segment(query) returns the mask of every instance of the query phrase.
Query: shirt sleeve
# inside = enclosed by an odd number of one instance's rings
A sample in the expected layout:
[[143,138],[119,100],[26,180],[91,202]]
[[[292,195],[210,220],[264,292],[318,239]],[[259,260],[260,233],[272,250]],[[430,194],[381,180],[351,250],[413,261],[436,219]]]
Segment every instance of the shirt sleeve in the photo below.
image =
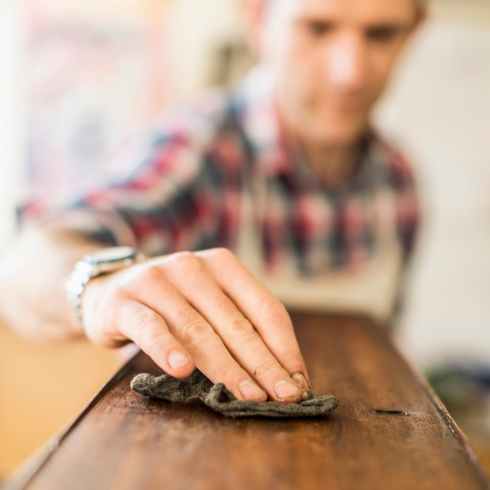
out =
[[46,209],[41,202],[32,202],[18,211],[21,224],[34,221],[44,226],[72,230],[109,246],[128,245],[136,247],[150,257],[195,248],[206,242],[205,235],[212,232],[213,215],[216,211],[219,201],[215,199],[217,179],[213,177],[213,166],[200,146],[186,135],[176,134],[155,137],[127,176],[117,182],[87,191],[78,197],[53,209]]

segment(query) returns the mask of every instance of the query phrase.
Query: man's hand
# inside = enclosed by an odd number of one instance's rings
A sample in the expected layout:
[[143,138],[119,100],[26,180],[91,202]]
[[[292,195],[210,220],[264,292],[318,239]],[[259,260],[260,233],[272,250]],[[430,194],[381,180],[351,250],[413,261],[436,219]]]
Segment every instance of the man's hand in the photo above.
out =
[[89,282],[83,295],[82,306],[86,334],[95,344],[106,347],[118,347],[132,340],[166,372],[177,378],[189,376],[196,366],[214,383],[223,382],[237,399],[264,401],[268,399],[290,402],[298,402],[309,396],[309,383],[305,365],[298,346],[290,318],[283,305],[262,285],[255,279],[228,249],[215,249],[197,253],[183,252],[151,260],[108,276],[102,276]]

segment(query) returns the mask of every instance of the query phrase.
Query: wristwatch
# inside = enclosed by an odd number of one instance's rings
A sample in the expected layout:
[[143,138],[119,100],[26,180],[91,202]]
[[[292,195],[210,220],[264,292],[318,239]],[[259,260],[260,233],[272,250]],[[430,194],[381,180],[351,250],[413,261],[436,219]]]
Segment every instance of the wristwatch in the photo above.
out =
[[94,278],[106,274],[112,273],[131,266],[145,260],[144,255],[131,247],[113,247],[99,250],[83,257],[80,261],[78,261],[65,286],[67,298],[80,321],[83,325],[82,319],[81,296],[87,283]]

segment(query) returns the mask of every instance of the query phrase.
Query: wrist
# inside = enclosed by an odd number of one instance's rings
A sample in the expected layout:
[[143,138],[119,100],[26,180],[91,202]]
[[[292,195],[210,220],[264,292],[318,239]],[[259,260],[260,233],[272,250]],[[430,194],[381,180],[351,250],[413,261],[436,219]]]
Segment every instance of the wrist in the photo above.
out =
[[143,254],[130,247],[114,247],[112,248],[105,248],[84,256],[81,260],[77,262],[65,286],[66,296],[79,323],[82,329],[84,325],[82,311],[82,296],[86,289],[92,286],[95,279],[101,276],[107,275],[129,267],[145,260]]

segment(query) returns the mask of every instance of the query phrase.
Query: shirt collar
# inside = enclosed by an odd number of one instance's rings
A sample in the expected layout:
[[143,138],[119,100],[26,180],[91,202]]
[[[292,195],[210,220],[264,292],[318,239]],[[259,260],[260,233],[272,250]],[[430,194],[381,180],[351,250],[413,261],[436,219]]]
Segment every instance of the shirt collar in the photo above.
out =
[[[240,103],[240,116],[245,135],[253,150],[256,169],[269,176],[289,173],[302,180],[308,178],[316,181],[308,165],[306,158],[299,149],[290,147],[287,143],[281,128],[279,113],[275,97],[275,78],[270,69],[264,65],[258,65],[243,79],[238,88],[238,99]],[[379,150],[385,146],[373,128],[369,128],[363,139],[359,163],[356,167],[353,177],[343,188],[362,185],[372,172],[383,163],[383,152]]]
[[292,155],[287,146],[281,130],[279,114],[275,100],[274,91],[275,82],[274,77],[270,70],[265,65],[259,65],[252,70],[241,83],[238,90],[239,98],[242,104],[241,109],[241,121],[247,138],[253,149],[257,167],[267,175],[272,175],[289,171],[293,168]]

